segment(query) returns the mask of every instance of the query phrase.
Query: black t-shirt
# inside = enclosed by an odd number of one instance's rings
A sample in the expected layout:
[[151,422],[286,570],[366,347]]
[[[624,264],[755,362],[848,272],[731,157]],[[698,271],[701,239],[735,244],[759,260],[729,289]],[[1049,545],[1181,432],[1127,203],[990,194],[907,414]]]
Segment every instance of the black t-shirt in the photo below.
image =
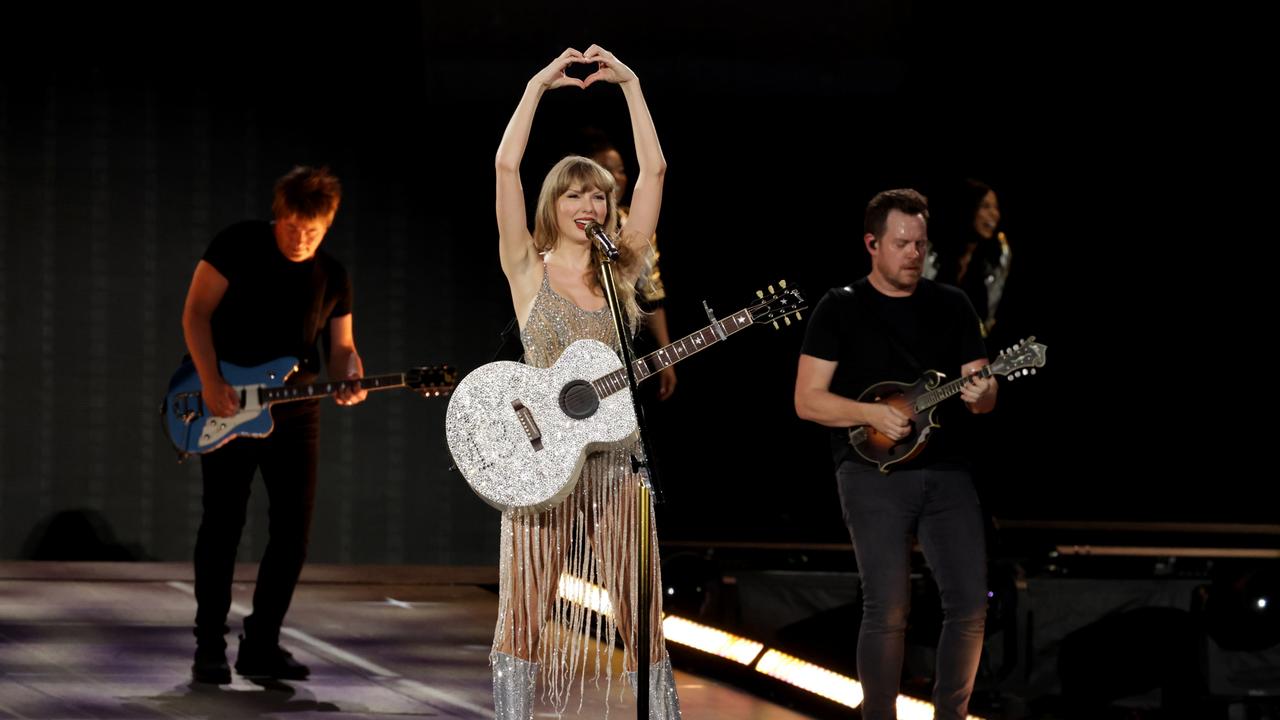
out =
[[254,366],[285,356],[299,358],[299,369],[290,382],[311,382],[319,375],[320,359],[317,343],[331,319],[351,314],[353,289],[343,266],[321,249],[310,261],[292,262],[278,250],[271,222],[247,221],[230,226],[217,235],[202,257],[229,281],[228,287],[212,318],[213,342],[219,360],[243,366]]
[[[893,298],[877,291],[865,277],[848,286],[831,290],[821,299],[809,321],[801,353],[838,363],[829,388],[830,392],[856,400],[869,386],[885,381],[911,383],[919,379],[925,370],[937,370],[951,379],[958,378],[962,365],[986,357],[978,318],[968,299],[961,290],[922,279],[913,295]],[[935,416],[941,427],[934,431],[925,450],[905,467],[917,467],[965,464],[960,441],[969,413],[960,400],[952,398],[939,405]],[[832,457],[837,464],[846,459],[862,461],[849,447],[846,429],[832,429]]]

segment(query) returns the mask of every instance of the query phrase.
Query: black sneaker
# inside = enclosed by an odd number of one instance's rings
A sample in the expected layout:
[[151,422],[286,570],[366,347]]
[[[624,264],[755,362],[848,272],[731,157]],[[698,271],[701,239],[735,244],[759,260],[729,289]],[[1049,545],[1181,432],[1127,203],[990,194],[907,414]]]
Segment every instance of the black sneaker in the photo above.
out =
[[305,680],[309,678],[310,671],[307,666],[296,661],[290,653],[274,643],[268,644],[246,639],[242,635],[240,647],[235,666],[236,672],[247,678],[256,679]]
[[194,682],[220,685],[231,684],[231,672],[223,649],[219,648],[215,649],[204,647],[197,647],[192,667],[192,678]]

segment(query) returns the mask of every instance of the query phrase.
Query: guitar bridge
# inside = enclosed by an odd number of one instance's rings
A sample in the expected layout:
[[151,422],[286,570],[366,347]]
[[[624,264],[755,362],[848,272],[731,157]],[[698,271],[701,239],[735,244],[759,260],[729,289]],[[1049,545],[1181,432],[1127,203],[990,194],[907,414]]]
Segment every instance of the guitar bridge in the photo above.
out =
[[175,417],[181,420],[184,425],[189,425],[203,415],[203,405],[202,396],[198,393],[182,393],[175,396],[172,411]]
[[533,418],[532,413],[520,400],[513,400],[511,404],[535,451],[541,451],[543,447],[541,432]]

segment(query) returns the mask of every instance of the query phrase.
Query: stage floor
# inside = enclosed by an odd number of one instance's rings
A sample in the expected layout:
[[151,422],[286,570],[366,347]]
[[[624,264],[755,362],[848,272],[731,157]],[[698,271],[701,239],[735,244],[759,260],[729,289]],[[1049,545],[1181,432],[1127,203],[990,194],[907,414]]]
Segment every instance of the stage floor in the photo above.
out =
[[[174,563],[42,563],[0,562],[0,718],[286,718],[290,720],[366,718],[493,718],[488,653],[496,612],[496,596],[483,586],[497,582],[494,567],[307,566],[295,597],[282,643],[313,670],[310,681],[262,687],[235,675],[230,686],[193,685],[189,678],[194,639],[189,631],[195,610],[190,565]],[[676,677],[686,720],[793,720],[806,717],[720,683],[678,671]],[[251,602],[255,565],[238,566],[227,658],[234,664],[237,632]],[[598,689],[588,680],[582,708],[572,702],[564,718],[604,718],[607,693],[603,679]],[[636,716],[631,692],[615,682],[608,697],[608,717],[621,719]],[[540,706],[536,717],[556,717],[550,706]]]

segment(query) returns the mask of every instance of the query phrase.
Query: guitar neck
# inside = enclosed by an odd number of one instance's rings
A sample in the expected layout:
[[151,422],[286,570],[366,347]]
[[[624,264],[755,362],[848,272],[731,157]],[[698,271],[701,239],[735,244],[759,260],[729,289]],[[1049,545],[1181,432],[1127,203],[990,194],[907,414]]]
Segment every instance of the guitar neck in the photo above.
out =
[[[717,343],[731,335],[751,325],[754,321],[749,308],[744,308],[731,315],[643,357],[636,359],[632,365],[638,383],[687,358]],[[601,398],[606,397],[628,386],[625,368],[621,368],[595,380],[592,384]]]
[[405,373],[394,373],[382,375],[369,376],[354,380],[333,381],[301,385],[261,388],[259,392],[260,404],[264,406],[275,403],[289,402],[320,398],[335,394],[345,387],[357,386],[365,391],[373,391],[403,387],[407,385]]
[[[945,400],[959,393],[965,383],[973,376],[959,378],[920,395],[914,403],[914,412],[919,413],[924,412]],[[992,376],[991,366],[987,365],[981,368],[974,376],[986,378]]]

